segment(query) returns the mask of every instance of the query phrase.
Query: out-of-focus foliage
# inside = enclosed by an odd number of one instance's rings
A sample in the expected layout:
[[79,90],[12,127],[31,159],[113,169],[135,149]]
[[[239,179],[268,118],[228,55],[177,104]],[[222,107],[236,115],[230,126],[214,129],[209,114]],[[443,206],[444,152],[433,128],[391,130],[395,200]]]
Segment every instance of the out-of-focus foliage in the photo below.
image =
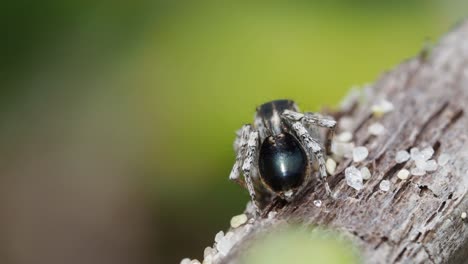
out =
[[255,242],[253,246],[247,250],[242,263],[251,264],[281,264],[285,263],[306,264],[312,263],[331,264],[354,264],[361,263],[357,254],[357,249],[353,247],[352,242],[344,239],[338,239],[337,234],[325,230],[317,229],[313,230],[302,228],[290,228],[269,234]]
[[[195,1],[36,1],[6,1],[0,10],[1,49],[0,72],[0,107],[3,115],[1,127],[20,129],[29,119],[15,117],[17,112],[37,112],[37,104],[46,105],[51,113],[74,111],[73,117],[92,116],[94,109],[101,109],[114,114],[113,124],[140,131],[137,142],[145,142],[145,155],[140,161],[155,209],[155,227],[159,245],[157,252],[166,263],[187,256],[200,256],[204,246],[211,244],[215,232],[226,227],[230,217],[242,210],[248,198],[244,191],[227,180],[234,157],[232,146],[235,131],[244,123],[251,122],[255,106],[272,99],[292,98],[305,110],[317,110],[324,106],[336,106],[341,98],[352,85],[372,82],[384,71],[419,52],[427,39],[434,41],[466,14],[467,4],[463,1],[425,1],[421,0],[377,1]],[[69,117],[70,127],[79,127],[80,123]],[[137,137],[134,132],[128,137]]]

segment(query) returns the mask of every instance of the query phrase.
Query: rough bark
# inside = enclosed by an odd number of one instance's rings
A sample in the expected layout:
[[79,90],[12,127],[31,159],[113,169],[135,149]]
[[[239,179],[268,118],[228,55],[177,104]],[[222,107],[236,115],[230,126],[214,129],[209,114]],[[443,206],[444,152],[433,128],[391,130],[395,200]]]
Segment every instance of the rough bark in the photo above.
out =
[[[442,39],[431,51],[425,50],[417,57],[403,63],[393,70],[383,75],[371,88],[366,99],[337,114],[338,119],[343,116],[351,117],[355,122],[353,134],[356,145],[369,148],[369,157],[357,167],[368,166],[372,173],[371,179],[365,182],[364,189],[357,191],[347,185],[343,171],[354,163],[349,159],[343,160],[328,180],[337,199],[324,199],[321,207],[314,206],[313,201],[325,196],[321,185],[312,186],[303,196],[288,204],[278,201],[270,206],[269,211],[277,211],[276,219],[299,221],[306,225],[320,225],[343,231],[356,241],[366,263],[464,263],[468,256],[468,226],[461,216],[461,212],[468,212],[468,202],[465,198],[468,186],[468,22],[459,25]],[[395,161],[395,153],[399,150],[409,150],[413,147],[433,146],[436,159],[442,152],[451,155],[449,163],[423,176],[411,176],[405,182],[395,176],[400,169],[414,167],[413,160],[398,165]],[[256,221],[241,243],[237,243],[226,257],[221,259],[221,263],[235,262],[252,239],[262,230],[276,227],[276,221],[264,218]],[[377,120],[386,127],[386,134],[377,136],[368,135],[368,127],[378,119],[371,114],[371,106],[379,98],[385,98],[394,104],[395,109]],[[392,186],[388,192],[381,191],[378,186],[382,180],[389,180]]]

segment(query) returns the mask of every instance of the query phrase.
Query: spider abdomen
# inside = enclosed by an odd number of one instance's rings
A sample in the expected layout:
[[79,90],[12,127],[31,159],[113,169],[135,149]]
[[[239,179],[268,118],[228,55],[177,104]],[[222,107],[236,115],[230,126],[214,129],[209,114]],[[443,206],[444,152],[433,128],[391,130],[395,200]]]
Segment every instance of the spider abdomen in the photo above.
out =
[[270,136],[265,139],[261,145],[258,162],[260,175],[265,183],[275,192],[282,192],[298,188],[303,182],[307,171],[308,163],[307,155],[301,145],[295,137],[288,133],[282,133],[275,136]]

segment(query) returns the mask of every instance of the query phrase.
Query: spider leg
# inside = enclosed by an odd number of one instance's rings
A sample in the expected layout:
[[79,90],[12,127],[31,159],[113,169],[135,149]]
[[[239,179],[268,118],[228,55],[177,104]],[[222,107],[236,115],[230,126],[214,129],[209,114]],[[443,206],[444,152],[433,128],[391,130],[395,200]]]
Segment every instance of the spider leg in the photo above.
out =
[[242,171],[246,182],[247,188],[256,212],[259,214],[261,213],[259,205],[256,198],[256,194],[253,182],[251,173],[253,168],[252,166],[256,159],[259,146],[259,133],[256,131],[251,131],[249,135],[245,157],[242,167]]
[[320,127],[328,128],[329,130],[327,134],[327,139],[325,145],[326,153],[329,154],[331,153],[331,146],[332,140],[334,135],[337,122],[333,118],[329,117],[325,117],[319,114],[315,113],[307,112],[303,114],[301,113],[288,110],[283,111],[283,116],[287,119],[291,121],[301,121],[306,124],[310,125],[314,125]]
[[[254,184],[252,177],[253,169],[252,165],[253,165],[257,156],[259,136],[258,132],[252,129],[250,125],[244,125],[240,130],[234,144],[234,149],[237,151],[236,160],[230,174],[229,179],[236,182],[247,189],[251,198],[254,207],[256,212],[260,213],[260,208],[258,204]],[[244,177],[242,180],[241,176],[241,171]]]
[[306,112],[305,115],[304,122],[306,123],[315,125],[320,127],[324,127],[329,129],[327,133],[327,138],[325,146],[326,152],[328,155],[331,154],[331,146],[332,142],[335,132],[337,122],[331,117],[325,117],[319,114],[315,113]]
[[332,193],[327,181],[326,180],[327,175],[323,148],[316,140],[312,138],[307,130],[301,122],[295,121],[297,122],[292,122],[291,127],[302,142],[306,148],[310,155],[316,157],[319,165],[320,178],[319,179],[324,185],[326,192],[328,196],[332,196]]
[[244,182],[240,177],[242,164],[245,157],[247,145],[248,143],[249,135],[251,131],[251,126],[249,125],[245,125],[237,132],[237,136],[235,141],[234,142],[234,148],[237,154],[236,155],[236,160],[231,171],[229,178],[230,180],[234,181],[244,187],[246,187]]

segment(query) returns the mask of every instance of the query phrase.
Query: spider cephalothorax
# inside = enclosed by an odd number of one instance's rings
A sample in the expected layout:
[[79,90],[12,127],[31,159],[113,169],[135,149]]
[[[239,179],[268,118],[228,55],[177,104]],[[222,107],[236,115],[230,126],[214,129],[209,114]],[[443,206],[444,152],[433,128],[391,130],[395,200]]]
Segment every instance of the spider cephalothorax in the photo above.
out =
[[[235,181],[247,188],[257,212],[261,212],[258,200],[262,198],[257,196],[257,194],[269,193],[278,195],[288,201],[304,186],[309,182],[313,171],[311,163],[317,161],[320,178],[324,184],[327,194],[331,194],[330,188],[325,180],[326,176],[325,161],[325,153],[330,151],[331,141],[336,123],[332,118],[322,116],[315,113],[300,113],[295,103],[291,100],[276,100],[264,104],[258,107],[253,125],[248,124],[243,126],[238,132],[234,145],[237,154],[235,163],[230,175],[230,179]],[[325,144],[322,144],[322,140],[316,131],[317,127],[330,128]],[[243,174],[245,182],[239,177]]]

